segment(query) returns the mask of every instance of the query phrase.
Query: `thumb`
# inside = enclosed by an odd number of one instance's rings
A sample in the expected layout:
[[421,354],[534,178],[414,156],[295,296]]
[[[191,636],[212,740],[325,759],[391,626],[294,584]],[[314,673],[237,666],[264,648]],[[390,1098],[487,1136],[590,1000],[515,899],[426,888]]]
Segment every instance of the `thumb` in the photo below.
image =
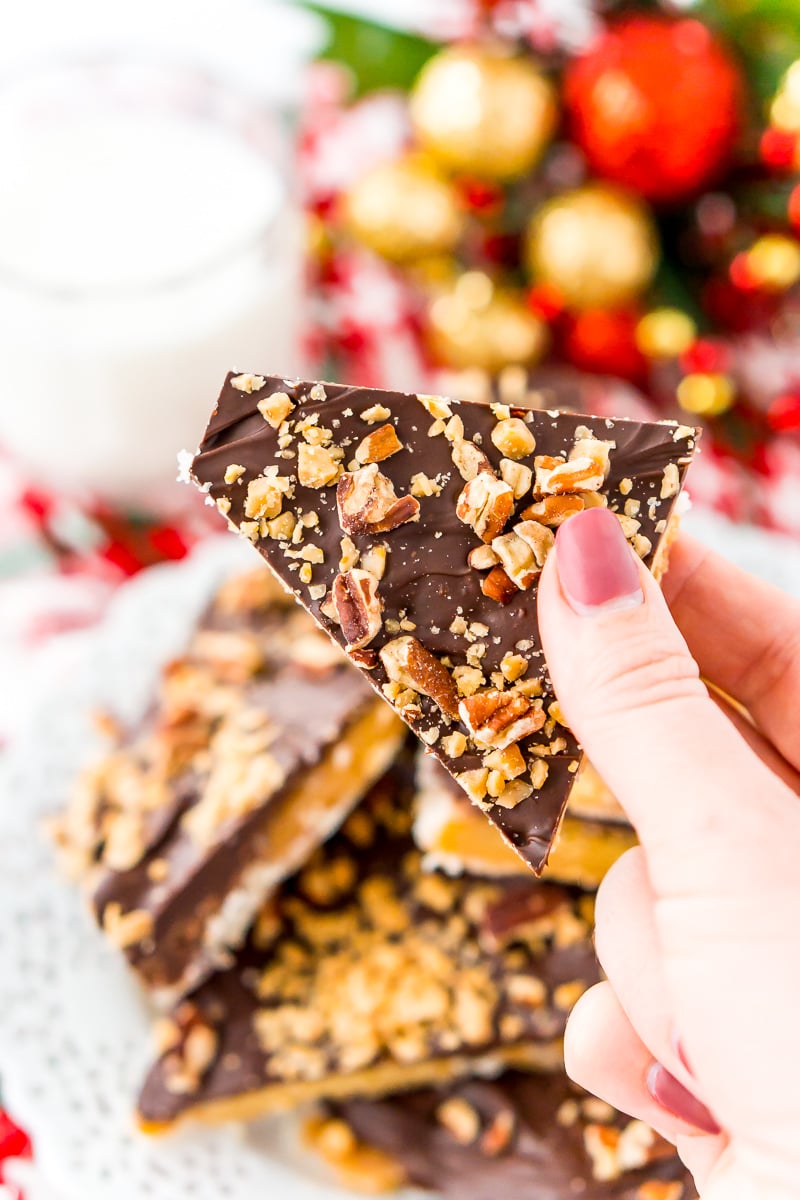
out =
[[797,799],[763,764],[712,701],[654,578],[633,554],[612,511],[594,507],[569,519],[561,528],[540,580],[538,608],[541,637],[553,685],[566,719],[597,769],[624,807],[642,842],[656,896],[726,890],[752,865],[771,825],[779,829],[789,804],[796,811]]

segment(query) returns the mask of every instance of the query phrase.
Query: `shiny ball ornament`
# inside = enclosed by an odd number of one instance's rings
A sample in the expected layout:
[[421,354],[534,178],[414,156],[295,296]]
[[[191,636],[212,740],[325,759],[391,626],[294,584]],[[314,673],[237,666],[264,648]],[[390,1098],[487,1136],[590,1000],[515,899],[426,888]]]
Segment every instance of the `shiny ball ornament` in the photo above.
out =
[[564,102],[571,131],[595,173],[630,188],[655,203],[673,203],[694,194],[721,174],[736,144],[741,121],[743,86],[741,70],[718,39],[698,20],[640,13],[612,21],[585,53],[574,60],[565,74]]
[[493,375],[509,365],[525,365],[537,362],[545,352],[549,338],[547,325],[529,309],[523,296],[507,289],[497,287],[489,276],[477,271],[464,273],[451,287],[436,294],[427,308],[427,340],[430,351],[440,364],[453,369],[481,368]]
[[784,76],[770,108],[770,123],[776,129],[789,134],[800,134],[800,60],[797,60],[789,67]]
[[451,251],[462,233],[463,218],[453,191],[448,183],[414,155],[397,161],[379,165],[358,179],[345,197],[343,215],[345,225],[357,240],[382,257],[394,263],[402,264]]
[[569,308],[582,309],[623,307],[636,299],[650,283],[658,263],[658,244],[656,230],[646,207],[631,195],[609,185],[591,184],[548,200],[532,217],[527,236],[527,262],[534,282],[553,286]]
[[554,87],[529,58],[485,46],[463,45],[445,49],[428,62],[417,79],[410,98],[410,114],[418,142],[443,167],[452,172],[484,179],[508,181],[528,174],[540,158],[553,133],[558,113]]
[[646,364],[636,341],[638,314],[625,310],[598,309],[579,312],[570,319],[563,334],[564,352],[570,363],[582,370],[594,373],[613,376],[635,382],[641,382],[645,373]]
[[779,292],[787,290],[800,280],[800,243],[790,237],[780,234],[768,234],[759,238],[746,253],[746,265],[749,276],[755,286],[766,290]]
[[636,343],[641,353],[650,358],[668,358],[677,357],[685,353],[695,341],[697,334],[697,328],[693,320],[685,313],[675,308],[661,308],[652,310],[639,320],[635,333]]
[[677,387],[677,400],[683,410],[694,415],[710,417],[718,416],[729,410],[735,402],[735,388],[730,378],[726,375],[714,373],[698,373],[685,376]]

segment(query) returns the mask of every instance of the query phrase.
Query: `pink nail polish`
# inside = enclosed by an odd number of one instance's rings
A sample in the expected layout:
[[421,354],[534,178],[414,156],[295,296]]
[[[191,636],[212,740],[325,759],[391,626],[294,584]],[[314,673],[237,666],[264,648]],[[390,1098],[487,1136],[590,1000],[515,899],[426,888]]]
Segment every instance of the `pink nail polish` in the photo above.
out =
[[721,1129],[707,1108],[697,1099],[659,1063],[654,1062],[648,1071],[646,1079],[647,1090],[657,1104],[672,1115],[706,1133],[714,1135],[721,1133]]
[[637,564],[616,517],[611,511],[599,507],[589,509],[570,518],[560,527],[556,542],[556,561],[561,586],[570,605],[579,615],[590,616],[602,611],[613,611],[639,606],[643,600]]

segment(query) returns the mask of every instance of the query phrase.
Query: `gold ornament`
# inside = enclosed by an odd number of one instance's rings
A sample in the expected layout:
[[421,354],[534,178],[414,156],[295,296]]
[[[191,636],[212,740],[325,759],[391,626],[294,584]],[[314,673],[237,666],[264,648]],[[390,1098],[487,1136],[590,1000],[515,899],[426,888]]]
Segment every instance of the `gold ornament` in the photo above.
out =
[[773,127],[788,133],[800,133],[800,60],[797,60],[789,67],[784,76],[771,106],[770,113],[770,121]]
[[731,408],[735,400],[735,388],[730,378],[723,374],[711,373],[694,373],[684,377],[679,384],[677,390],[677,397],[680,407],[691,414],[711,417],[720,415]]
[[463,221],[454,193],[447,182],[417,156],[409,157],[373,168],[355,183],[345,198],[344,219],[353,236],[376,253],[395,263],[403,263],[451,251],[460,237]]
[[647,208],[631,194],[606,184],[590,184],[550,199],[534,214],[528,230],[527,255],[529,268],[535,280],[553,285],[567,306],[578,309],[618,307],[636,299],[651,281],[658,262],[657,234]]
[[783,234],[768,234],[759,238],[746,253],[746,262],[749,275],[758,286],[771,291],[785,291],[800,280],[800,244],[793,239]]
[[638,349],[647,357],[676,357],[687,351],[696,338],[697,330],[695,323],[687,314],[677,309],[665,307],[653,310],[640,319],[636,327],[635,338]]
[[428,311],[428,339],[431,350],[441,364],[454,369],[480,368],[493,374],[512,364],[528,364],[539,360],[547,347],[548,333],[546,324],[533,314],[519,294],[507,289],[496,287],[490,277],[481,272],[465,272],[449,290],[439,292],[430,303]]
[[410,116],[419,142],[441,165],[451,171],[496,180],[508,180],[528,174],[541,156],[554,131],[557,119],[556,90],[530,59],[514,55],[502,49],[483,46],[467,45],[445,49],[428,62],[421,72],[411,93]]

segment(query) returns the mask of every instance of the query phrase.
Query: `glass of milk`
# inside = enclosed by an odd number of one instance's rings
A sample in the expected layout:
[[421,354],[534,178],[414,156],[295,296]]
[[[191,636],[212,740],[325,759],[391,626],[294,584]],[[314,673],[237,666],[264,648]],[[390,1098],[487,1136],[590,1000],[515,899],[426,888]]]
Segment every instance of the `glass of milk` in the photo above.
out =
[[284,141],[274,117],[251,98],[197,69],[106,56],[30,68],[0,84],[0,355],[0,442],[18,456],[41,484],[90,492],[112,503],[152,509],[181,501],[175,482],[177,451],[195,447],[228,368],[295,375],[300,372],[298,340],[301,299],[302,251],[299,210],[293,200]]

